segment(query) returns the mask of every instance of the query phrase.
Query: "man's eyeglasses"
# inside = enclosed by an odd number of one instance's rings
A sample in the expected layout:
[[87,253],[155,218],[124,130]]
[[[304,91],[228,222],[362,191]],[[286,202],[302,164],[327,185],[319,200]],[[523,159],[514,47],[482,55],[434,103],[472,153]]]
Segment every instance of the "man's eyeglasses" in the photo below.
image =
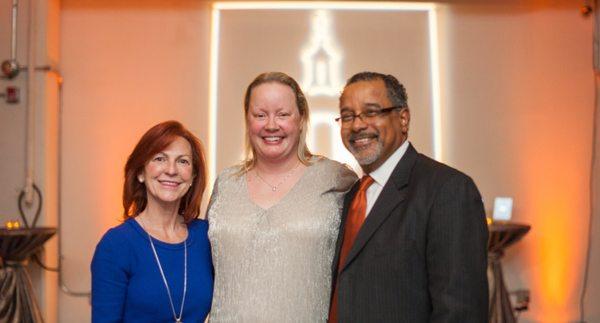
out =
[[350,126],[357,117],[363,122],[367,123],[379,116],[390,112],[396,109],[402,109],[406,107],[400,106],[394,106],[392,107],[385,108],[378,110],[373,110],[365,111],[357,115],[353,113],[343,114],[339,117],[335,118],[335,122],[340,122],[344,126]]

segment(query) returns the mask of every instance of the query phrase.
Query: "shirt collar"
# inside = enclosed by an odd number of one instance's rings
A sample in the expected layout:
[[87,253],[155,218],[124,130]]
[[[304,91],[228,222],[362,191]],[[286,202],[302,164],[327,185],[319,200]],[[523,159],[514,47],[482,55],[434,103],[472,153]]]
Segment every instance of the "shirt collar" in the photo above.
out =
[[382,187],[386,184],[388,180],[396,166],[407,150],[409,145],[409,141],[405,140],[404,142],[381,166],[369,174],[373,178],[376,183]]

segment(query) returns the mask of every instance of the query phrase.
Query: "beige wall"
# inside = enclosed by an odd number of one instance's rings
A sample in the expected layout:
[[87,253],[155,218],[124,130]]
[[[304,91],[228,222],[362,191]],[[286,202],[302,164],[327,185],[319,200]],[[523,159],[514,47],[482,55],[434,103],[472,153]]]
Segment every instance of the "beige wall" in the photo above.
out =
[[[508,289],[527,288],[532,292],[531,310],[522,315],[522,322],[565,322],[577,320],[587,228],[594,86],[591,60],[592,20],[579,16],[579,2],[565,1],[474,1],[450,1],[440,9],[440,19],[444,160],[473,176],[489,209],[495,196],[506,195],[515,197],[514,220],[532,224],[533,230],[518,245],[508,251],[505,260]],[[210,11],[208,2],[189,0],[181,1],[139,0],[122,1],[62,0],[60,7],[60,22],[49,20],[43,32],[50,35],[60,26],[60,37],[50,38],[47,52],[55,53],[52,46],[60,48],[60,68],[64,76],[62,205],[65,281],[74,290],[89,290],[89,263],[95,244],[105,230],[119,221],[122,169],[125,159],[138,138],[150,126],[164,119],[180,119],[206,143],[208,138],[207,109]],[[22,185],[24,169],[24,104],[10,107],[0,101],[0,143],[5,153],[1,153],[0,221],[16,213],[16,198]],[[87,301],[59,293],[58,322],[88,321],[90,313]],[[592,277],[588,292],[588,322],[600,321],[600,308],[593,306],[600,293],[596,272],[600,269],[600,261],[596,257],[590,271]],[[53,158],[50,149],[39,153],[40,177],[51,179]],[[52,114],[41,114],[40,141],[52,142]],[[40,283],[40,291],[49,301],[48,321],[54,322],[51,284]],[[8,24],[0,18],[0,44],[9,44]],[[11,0],[0,0],[0,13],[8,12]],[[9,57],[8,48],[3,45],[0,49],[0,58]],[[50,210],[44,213],[46,223],[52,224]],[[56,193],[49,189],[44,191],[50,200]],[[49,103],[54,97],[49,92],[43,96]],[[600,240],[594,239],[594,249],[600,248]],[[46,12],[54,12],[55,1]],[[0,80],[1,87],[11,82]]]

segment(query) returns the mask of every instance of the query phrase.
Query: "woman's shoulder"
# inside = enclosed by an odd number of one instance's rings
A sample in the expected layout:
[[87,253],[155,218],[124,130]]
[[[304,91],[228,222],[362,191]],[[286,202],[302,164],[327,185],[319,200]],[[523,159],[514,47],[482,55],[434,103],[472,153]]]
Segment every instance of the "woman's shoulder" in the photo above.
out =
[[242,165],[235,165],[224,169],[217,177],[216,181],[219,183],[227,182],[232,180],[236,180],[240,178],[245,172]]
[[321,156],[312,163],[311,167],[315,167],[314,171],[317,173],[315,178],[320,178],[326,182],[331,183],[336,190],[344,191],[350,188],[352,185],[358,178],[354,171],[347,165]]
[[107,255],[115,253],[122,253],[123,250],[128,248],[135,239],[136,236],[133,219],[131,218],[118,225],[107,230],[97,244],[95,253],[96,257],[103,255]]
[[132,219],[134,218],[129,218],[122,223],[107,230],[103,236],[101,242],[106,240],[119,242],[131,239],[131,235],[135,233],[134,223],[131,222],[136,220]]
[[356,177],[355,173],[349,165],[338,162],[338,161],[327,158],[327,157],[320,156],[315,158],[312,165],[318,168],[318,170],[336,177],[339,176],[352,176]]
[[200,246],[201,249],[206,250],[204,249],[209,248],[210,244],[208,238],[208,220],[198,218],[193,220],[188,223],[188,232],[190,239],[190,243],[196,246]]
[[205,219],[197,218],[192,220],[192,221],[188,223],[188,229],[191,230],[195,232],[206,232],[208,229],[208,221]]

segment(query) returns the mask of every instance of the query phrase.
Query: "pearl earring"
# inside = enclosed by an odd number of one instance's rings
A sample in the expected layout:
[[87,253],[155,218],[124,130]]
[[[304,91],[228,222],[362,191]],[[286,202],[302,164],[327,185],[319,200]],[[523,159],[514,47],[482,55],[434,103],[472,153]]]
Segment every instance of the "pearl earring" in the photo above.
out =
[[138,176],[138,180],[141,184],[142,183],[144,182],[144,178],[140,176],[139,178]]

